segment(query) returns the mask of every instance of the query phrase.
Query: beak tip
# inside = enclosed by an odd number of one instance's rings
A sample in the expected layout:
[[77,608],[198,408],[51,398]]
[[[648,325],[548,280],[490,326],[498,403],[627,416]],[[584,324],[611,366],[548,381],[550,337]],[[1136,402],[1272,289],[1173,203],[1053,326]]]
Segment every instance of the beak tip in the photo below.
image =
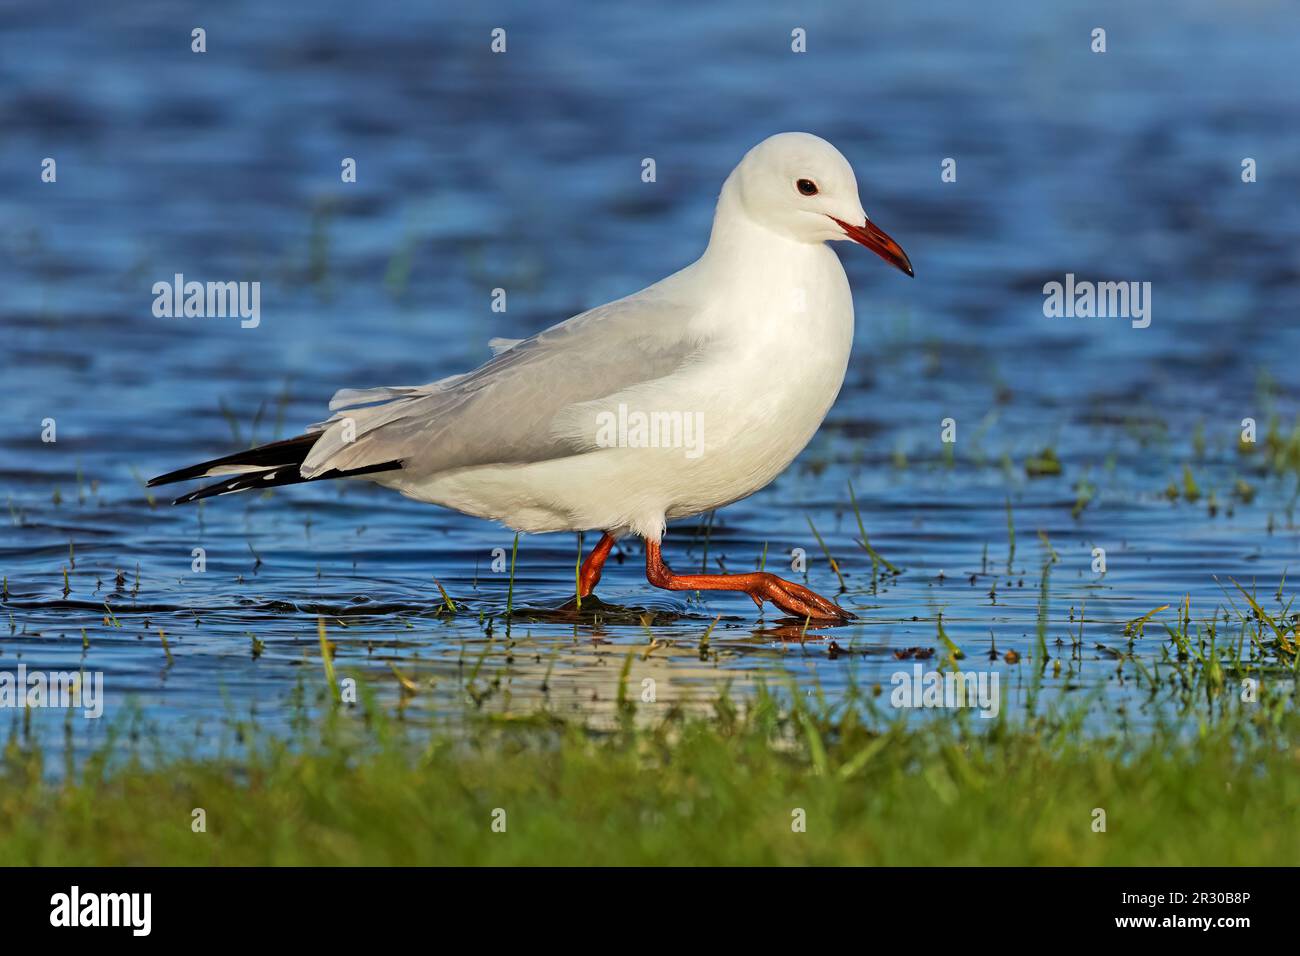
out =
[[884,260],[909,276],[914,278],[915,274],[909,259],[898,243],[877,227],[868,218],[862,226],[854,226],[832,216],[830,218],[842,229],[844,237],[859,243],[874,252]]

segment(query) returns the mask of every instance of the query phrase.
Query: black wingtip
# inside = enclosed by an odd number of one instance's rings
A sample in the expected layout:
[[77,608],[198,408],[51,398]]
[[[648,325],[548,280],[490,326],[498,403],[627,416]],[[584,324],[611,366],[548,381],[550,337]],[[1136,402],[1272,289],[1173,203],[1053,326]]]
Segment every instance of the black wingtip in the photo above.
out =
[[309,433],[286,439],[280,440],[179,469],[147,480],[147,488],[206,477],[209,471],[218,466],[236,465],[247,466],[253,469],[262,469],[301,464],[314,444],[320,437],[320,433]]
[[297,465],[281,466],[233,475],[215,483],[203,486],[174,500],[173,505],[187,504],[205,498],[241,492],[253,489],[266,489],[285,485],[347,477],[357,477],[379,472],[393,470],[402,467],[400,459],[343,471],[332,470],[307,478],[302,477]]
[[187,467],[149,479],[146,484],[147,487],[155,487],[204,477],[206,473],[216,462],[215,461]]

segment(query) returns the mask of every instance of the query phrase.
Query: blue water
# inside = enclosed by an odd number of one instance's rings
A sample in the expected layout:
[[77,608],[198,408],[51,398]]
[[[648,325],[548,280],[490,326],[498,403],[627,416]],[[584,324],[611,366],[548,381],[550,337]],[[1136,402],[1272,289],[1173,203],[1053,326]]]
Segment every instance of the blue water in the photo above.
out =
[[[1243,417],[1289,437],[1297,419],[1300,119],[1294,75],[1300,13],[1288,3],[832,4],[511,5],[75,3],[0,8],[0,370],[3,376],[0,666],[103,672],[108,719],[68,721],[76,749],[98,744],[126,713],[189,740],[216,741],[248,713],[273,730],[285,724],[298,686],[320,693],[319,617],[336,645],[337,664],[413,719],[458,712],[466,695],[501,711],[537,705],[607,715],[629,651],[634,689],[653,678],[657,702],[706,701],[722,685],[793,679],[835,697],[852,684],[888,686],[903,647],[939,647],[937,617],[973,666],[1003,674],[1008,706],[1020,706],[1035,663],[1045,537],[1059,557],[1048,582],[1046,687],[1121,709],[1129,700],[1111,651],[1129,649],[1123,623],[1189,595],[1194,617],[1227,607],[1232,578],[1271,598],[1297,553],[1296,472],[1237,450]],[[712,517],[672,528],[665,549],[675,567],[777,568],[804,548],[809,585],[833,596],[840,588],[807,524],[810,517],[840,563],[857,624],[797,641],[742,596],[666,594],[645,584],[635,541],[606,570],[599,597],[626,610],[573,621],[549,613],[570,597],[577,543],[569,534],[520,539],[507,638],[508,573],[492,569],[511,532],[360,484],[332,483],[173,508],[142,479],[317,422],[336,387],[427,382],[483,362],[490,337],[518,337],[647,284],[691,261],[703,248],[719,184],[749,146],[787,128],[831,139],[856,167],[866,210],[908,251],[918,276],[910,281],[860,249],[841,249],[858,307],[855,357],[839,401],[808,451],[769,489]],[[179,273],[192,280],[261,281],[261,325],[245,330],[236,319],[154,318],[152,286]],[[1044,316],[1042,286],[1065,277],[1151,282],[1151,323]],[[852,481],[873,547],[904,571],[875,583],[847,500]],[[61,741],[66,714],[0,711],[14,731]],[[1030,479],[1024,461],[1052,447],[1063,474]],[[1165,496],[1187,466],[1201,490],[1194,503]],[[1158,661],[1165,634],[1154,622],[1132,652]],[[207,30],[207,53],[190,52],[190,30]],[[1090,52],[1090,30],[1107,29],[1107,52]],[[440,615],[437,579],[461,612]],[[506,53],[489,51],[492,28],[507,29]],[[357,183],[340,181],[342,158],[357,160]],[[1022,662],[987,661],[991,640]],[[790,51],[793,28],[807,30],[807,53]],[[492,289],[507,289],[508,311],[491,311]],[[57,182],[41,182],[43,158],[57,160]],[[1241,182],[1244,157],[1257,161],[1257,182]],[[1095,547],[1106,549],[1107,574],[1092,572]],[[956,422],[956,444],[940,441],[943,419]],[[941,181],[943,159],[956,159],[957,181]],[[205,549],[206,572],[192,572],[193,548]],[[656,182],[641,181],[643,159],[655,159]]]

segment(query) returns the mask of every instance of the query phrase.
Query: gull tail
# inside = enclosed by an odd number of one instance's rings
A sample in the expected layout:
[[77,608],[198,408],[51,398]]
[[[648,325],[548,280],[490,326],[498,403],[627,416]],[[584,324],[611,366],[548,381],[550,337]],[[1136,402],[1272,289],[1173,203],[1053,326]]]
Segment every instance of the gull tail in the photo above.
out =
[[205,486],[172,501],[178,505],[209,497],[297,483],[357,476],[401,468],[401,461],[391,461],[348,470],[333,469],[307,478],[301,475],[300,467],[322,433],[314,432],[267,444],[177,470],[151,479],[148,483],[149,487],[206,477],[229,476],[217,483]]

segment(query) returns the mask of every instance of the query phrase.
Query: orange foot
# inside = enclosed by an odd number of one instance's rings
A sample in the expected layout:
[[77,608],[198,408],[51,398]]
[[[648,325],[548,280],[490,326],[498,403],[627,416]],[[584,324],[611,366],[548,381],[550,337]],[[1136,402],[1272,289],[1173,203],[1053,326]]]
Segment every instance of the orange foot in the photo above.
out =
[[854,615],[802,585],[787,581],[767,572],[755,572],[739,574],[705,574],[677,575],[663,562],[659,542],[646,541],[646,572],[648,581],[657,587],[672,590],[717,590],[742,591],[748,594],[760,608],[767,600],[783,611],[798,618],[842,623],[854,619]]

